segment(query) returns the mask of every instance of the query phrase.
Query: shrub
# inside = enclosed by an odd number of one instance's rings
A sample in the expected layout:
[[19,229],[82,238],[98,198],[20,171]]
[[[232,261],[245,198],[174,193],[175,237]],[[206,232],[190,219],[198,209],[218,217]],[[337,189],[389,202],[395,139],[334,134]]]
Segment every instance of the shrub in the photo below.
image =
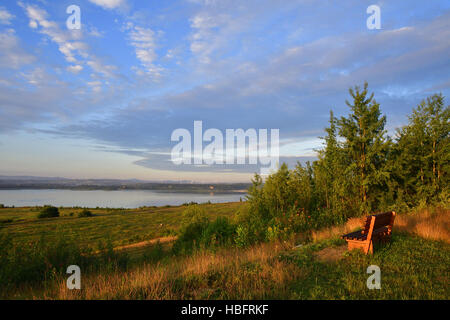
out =
[[48,206],[44,206],[40,213],[39,213],[37,217],[40,218],[44,218],[59,217],[59,212],[58,208],[52,206],[46,205]]
[[261,216],[254,211],[256,210],[249,202],[240,208],[235,217],[235,221],[238,226],[236,229],[236,236],[235,241],[238,247],[242,247],[253,244],[257,242],[265,239],[265,233],[267,228],[266,223],[261,217]]
[[192,201],[191,202],[187,202],[182,204],[182,206],[185,206],[196,205],[199,203]]
[[215,221],[211,222],[203,208],[198,205],[189,205],[183,213],[182,222],[182,226],[178,238],[173,245],[172,249],[175,254],[187,254],[192,252],[193,250],[203,248],[214,248],[220,246],[229,245],[233,243],[233,239],[236,234],[236,226],[231,223],[227,218],[221,217],[217,218]]
[[231,244],[236,233],[236,226],[231,224],[226,217],[219,217],[213,222],[209,223],[205,230],[203,232],[201,242],[204,247],[214,247],[227,245]]
[[40,240],[31,242],[26,247],[13,241],[13,237],[7,234],[1,234],[0,237],[0,267],[0,288],[5,289],[13,285],[38,281],[44,281],[52,278],[59,274],[64,274],[68,266],[74,264],[78,265],[82,268],[88,266],[87,258],[78,245],[74,242],[69,242],[67,238],[60,236],[52,240],[41,238]]
[[78,217],[91,217],[93,216],[92,212],[86,209],[83,209],[82,211],[78,213]]
[[180,234],[178,238],[174,244],[172,248],[173,252],[177,254],[187,254],[200,247],[202,240],[203,233],[209,225],[209,219],[205,212],[203,208],[198,205],[189,205],[183,212],[182,217]]
[[0,204],[0,208],[5,208],[4,204]]
[[193,223],[206,224],[209,220],[209,219],[205,211],[201,206],[197,205],[190,205],[183,211],[182,216],[182,226],[186,226]]
[[208,221],[201,222],[197,221],[184,226],[182,228],[180,235],[173,245],[172,249],[175,254],[186,254],[191,253],[195,249],[200,248],[201,241],[204,230],[208,227],[209,223]]
[[144,253],[144,259],[147,261],[153,262],[157,262],[161,260],[162,259],[164,255],[164,251],[161,243],[159,242],[161,241],[157,241],[155,245],[149,247]]

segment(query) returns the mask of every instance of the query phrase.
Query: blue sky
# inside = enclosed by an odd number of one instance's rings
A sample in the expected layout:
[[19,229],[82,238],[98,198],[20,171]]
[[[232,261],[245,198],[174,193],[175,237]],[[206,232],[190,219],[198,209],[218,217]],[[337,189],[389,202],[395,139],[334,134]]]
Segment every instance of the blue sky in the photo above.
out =
[[[133,178],[153,180],[248,181],[255,169],[249,166],[212,167],[176,166],[170,162],[171,134],[177,127],[192,130],[194,120],[202,120],[205,128],[227,129],[276,128],[280,130],[281,158],[289,163],[313,158],[331,109],[339,116],[349,114],[345,104],[350,86],[362,85],[366,80],[388,118],[387,129],[392,136],[395,128],[405,124],[407,115],[425,96],[441,92],[448,97],[450,84],[450,3],[446,1],[421,1],[407,0],[387,1],[253,0],[243,1],[201,0],[165,1],[100,0],[68,1],[7,1],[0,2],[0,175],[61,176],[75,178]],[[381,7],[381,30],[367,30],[367,7],[373,3]],[[81,30],[68,30],[66,8],[73,3],[81,8]]]

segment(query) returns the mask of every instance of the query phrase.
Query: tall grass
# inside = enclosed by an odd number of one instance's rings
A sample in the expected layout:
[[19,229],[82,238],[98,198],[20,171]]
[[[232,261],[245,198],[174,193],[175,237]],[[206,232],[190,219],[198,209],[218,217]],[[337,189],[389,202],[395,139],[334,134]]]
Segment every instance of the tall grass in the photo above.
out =
[[[409,213],[399,214],[395,218],[393,230],[417,235],[426,239],[444,241],[450,244],[450,210],[440,207],[430,208],[420,209]],[[355,230],[362,227],[366,218],[365,216],[361,218],[350,218],[345,224],[317,230],[313,230],[311,234],[313,241],[319,241],[330,238],[336,237]]]
[[69,265],[77,265],[86,272],[97,272],[101,270],[113,271],[116,270],[125,270],[128,263],[128,258],[126,254],[119,254],[113,250],[113,247],[110,241],[100,241],[98,244],[98,253],[94,254],[91,248],[80,246],[78,242],[62,234],[58,234],[56,237],[48,238],[42,236],[38,241],[31,241],[24,245],[23,243],[15,241],[11,235],[3,232],[0,236],[0,286],[1,288],[0,297],[6,297],[9,291],[21,286],[34,285],[41,285],[45,286],[65,274],[66,270]]
[[396,220],[394,225],[398,230],[408,232],[419,236],[426,239],[444,241],[450,244],[450,210],[438,207],[437,207],[435,208],[427,208],[419,210],[408,215],[399,215]]
[[48,299],[197,299],[248,299],[287,298],[290,292],[284,284],[302,278],[302,273],[295,270],[295,266],[277,259],[278,255],[283,251],[292,247],[293,243],[265,243],[245,249],[224,249],[214,253],[207,251],[197,251],[189,256],[175,256],[166,263],[159,262],[155,264],[146,263],[127,271],[121,271],[92,273],[82,277],[82,290],[67,290],[66,285],[66,278],[62,276],[57,279],[52,287],[38,296],[34,290],[34,297]]

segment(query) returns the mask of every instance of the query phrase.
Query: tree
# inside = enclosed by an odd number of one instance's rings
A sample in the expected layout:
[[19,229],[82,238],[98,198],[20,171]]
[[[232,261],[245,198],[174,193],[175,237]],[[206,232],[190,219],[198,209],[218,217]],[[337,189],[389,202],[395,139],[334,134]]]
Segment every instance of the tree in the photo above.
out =
[[324,140],[324,148],[318,151],[318,159],[313,165],[316,190],[316,197],[321,204],[324,207],[333,214],[338,214],[345,216],[351,213],[351,204],[353,197],[350,197],[348,192],[350,189],[348,180],[345,176],[345,168],[350,164],[343,156],[343,150],[338,140],[338,126],[337,119],[331,110],[330,113],[329,127],[325,128],[326,136],[320,138]]
[[379,200],[381,188],[388,176],[385,165],[390,140],[385,137],[386,132],[384,128],[386,121],[386,117],[381,115],[379,104],[373,99],[374,94],[368,95],[368,85],[366,81],[362,92],[357,85],[354,89],[350,88],[349,92],[353,99],[352,103],[346,101],[352,112],[348,117],[342,117],[337,122],[339,126],[339,134],[344,138],[343,147],[344,156],[348,158],[349,162],[346,172],[346,178],[353,182],[353,186],[354,190],[349,190],[350,194],[357,191],[358,196],[360,212],[368,213],[377,206]]
[[450,128],[449,121],[450,111],[448,106],[444,108],[444,97],[436,94],[425,99],[414,109],[407,125],[397,131],[397,142],[394,148],[394,156],[391,161],[393,176],[399,188],[397,200],[405,201],[408,206],[415,206],[421,201],[429,203],[436,199],[440,194],[444,192],[449,183],[448,179],[449,165],[450,146],[449,141],[449,134]]

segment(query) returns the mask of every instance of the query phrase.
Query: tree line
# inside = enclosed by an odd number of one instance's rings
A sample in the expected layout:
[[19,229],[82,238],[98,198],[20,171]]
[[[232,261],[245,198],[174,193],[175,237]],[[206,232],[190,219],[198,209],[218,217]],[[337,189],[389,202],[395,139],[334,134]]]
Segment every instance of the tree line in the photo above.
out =
[[324,146],[318,151],[318,160],[303,165],[298,162],[295,168],[289,169],[286,164],[282,164],[278,171],[268,176],[264,183],[261,176],[255,174],[248,195],[247,206],[238,213],[237,242],[243,245],[257,241],[286,237],[293,232],[344,222],[350,217],[388,210],[407,211],[415,207],[440,203],[445,205],[449,204],[449,122],[450,108],[446,106],[442,94],[431,95],[414,108],[406,125],[398,129],[394,137],[387,136],[386,117],[382,113],[373,93],[369,94],[367,82],[362,88],[358,86],[349,89],[351,100],[346,102],[350,110],[349,115],[338,118],[330,111],[329,126],[325,129]]

